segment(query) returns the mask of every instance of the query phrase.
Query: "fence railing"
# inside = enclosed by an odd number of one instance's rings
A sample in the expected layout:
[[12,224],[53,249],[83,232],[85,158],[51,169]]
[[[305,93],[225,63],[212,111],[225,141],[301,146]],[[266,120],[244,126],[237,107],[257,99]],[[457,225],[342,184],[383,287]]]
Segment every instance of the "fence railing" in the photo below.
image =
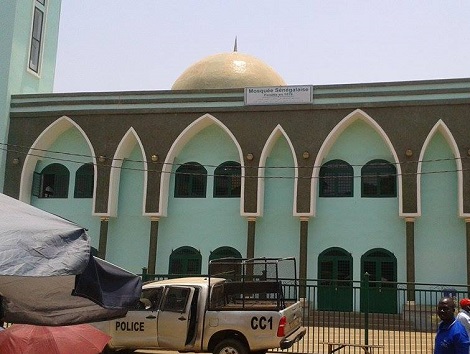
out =
[[[386,281],[370,281],[367,277],[362,281],[301,280],[298,288],[303,306],[303,324],[308,330],[303,340],[283,352],[302,353],[327,353],[326,342],[336,342],[356,344],[380,345],[384,348],[374,349],[374,353],[398,354],[433,353],[434,338],[439,320],[436,313],[436,305],[441,297],[450,296],[454,298],[457,306],[456,313],[459,309],[457,304],[461,298],[467,297],[469,288],[465,285],[385,282]],[[341,352],[347,354],[364,353],[360,347],[346,347]],[[166,279],[169,275],[153,275],[143,274],[143,280],[158,279]],[[284,290],[287,297],[295,289],[289,284]]]

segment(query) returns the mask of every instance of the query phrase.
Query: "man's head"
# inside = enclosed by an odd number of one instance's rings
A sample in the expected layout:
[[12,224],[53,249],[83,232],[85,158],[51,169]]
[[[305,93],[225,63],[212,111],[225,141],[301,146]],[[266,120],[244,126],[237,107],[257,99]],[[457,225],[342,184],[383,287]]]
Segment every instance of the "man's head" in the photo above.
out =
[[455,304],[453,299],[450,297],[444,297],[439,301],[437,309],[437,313],[440,319],[444,322],[452,322],[454,319]]
[[466,298],[464,298],[460,300],[460,307],[466,311],[470,311],[470,299]]

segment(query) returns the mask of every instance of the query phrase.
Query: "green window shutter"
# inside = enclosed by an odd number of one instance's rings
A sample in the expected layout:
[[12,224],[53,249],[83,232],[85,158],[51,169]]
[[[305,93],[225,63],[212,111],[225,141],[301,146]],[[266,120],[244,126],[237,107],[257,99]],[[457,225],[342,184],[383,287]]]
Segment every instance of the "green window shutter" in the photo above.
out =
[[32,195],[36,197],[40,197],[41,195],[41,187],[42,177],[41,173],[36,172],[35,171],[33,175],[32,188]]
[[175,187],[174,196],[177,198],[206,198],[207,176],[207,170],[200,164],[196,162],[189,162],[182,165],[176,170],[175,177]]
[[352,166],[342,160],[333,160],[326,163],[321,167],[319,177],[320,177],[319,184],[319,197],[353,197],[354,175]]
[[229,161],[223,163],[216,168],[214,174],[214,190],[213,195],[214,197],[235,198],[241,196],[241,167],[239,163],[233,161]]
[[75,177],[74,198],[93,198],[94,178],[94,169],[93,164],[85,164],[80,167],[77,171]]

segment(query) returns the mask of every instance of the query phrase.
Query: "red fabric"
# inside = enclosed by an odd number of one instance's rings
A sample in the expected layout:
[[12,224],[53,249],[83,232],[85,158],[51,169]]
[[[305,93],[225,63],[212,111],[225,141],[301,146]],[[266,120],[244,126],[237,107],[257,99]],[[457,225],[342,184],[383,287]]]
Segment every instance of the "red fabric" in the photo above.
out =
[[111,338],[111,337],[92,326],[87,324],[67,326],[44,326],[24,325],[16,324],[0,332],[0,353],[5,354],[76,354],[78,347],[81,354],[100,354]]

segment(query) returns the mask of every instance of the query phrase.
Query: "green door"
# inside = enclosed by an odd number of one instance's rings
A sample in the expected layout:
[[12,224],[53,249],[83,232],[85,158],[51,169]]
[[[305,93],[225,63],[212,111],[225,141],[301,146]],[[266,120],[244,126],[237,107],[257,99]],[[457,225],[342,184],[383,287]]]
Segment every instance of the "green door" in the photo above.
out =
[[397,284],[396,257],[389,251],[382,249],[373,249],[364,254],[361,259],[361,273],[364,277],[361,288],[361,312],[386,313],[393,314],[397,313]]
[[231,247],[227,246],[223,246],[218,248],[210,253],[209,260],[209,275],[213,277],[220,277],[236,281],[241,279],[242,269],[239,261],[242,257],[239,251]]
[[346,250],[339,248],[331,248],[326,250],[319,255],[318,266],[318,276],[319,280],[318,293],[318,309],[329,311],[352,311],[353,307],[352,267],[352,256]]
[[183,246],[173,251],[170,256],[169,263],[169,274],[177,277],[189,275],[197,275],[201,274],[202,258],[200,252],[192,247],[187,246]]

